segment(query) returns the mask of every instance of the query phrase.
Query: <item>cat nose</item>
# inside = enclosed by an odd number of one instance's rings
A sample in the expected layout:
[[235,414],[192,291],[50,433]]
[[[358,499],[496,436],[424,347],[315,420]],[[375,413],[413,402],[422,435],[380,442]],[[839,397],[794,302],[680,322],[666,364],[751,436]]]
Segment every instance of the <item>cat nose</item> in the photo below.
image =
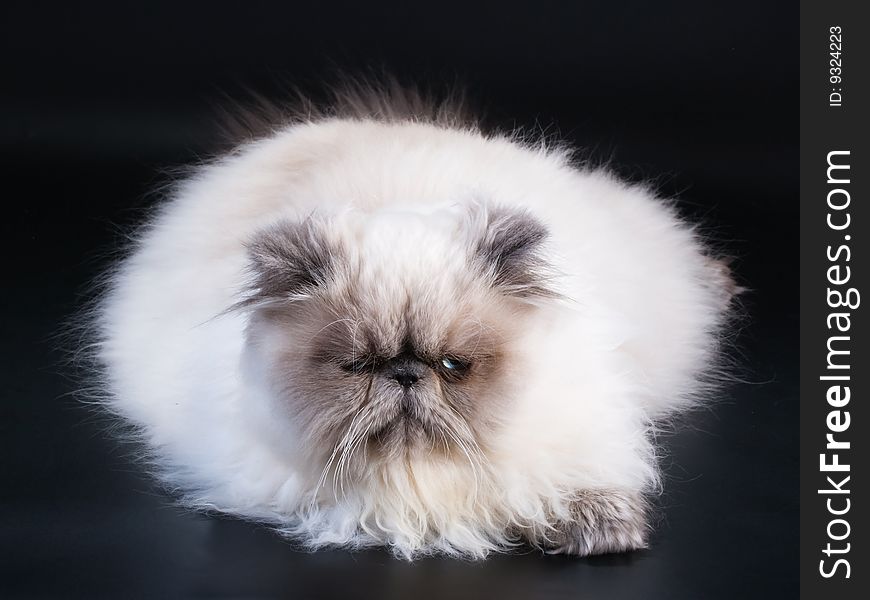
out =
[[405,370],[398,370],[393,374],[393,378],[404,388],[409,388],[415,383],[419,380],[419,376],[412,372]]
[[398,382],[404,389],[408,389],[420,380],[424,366],[422,363],[415,359],[397,358],[390,362],[388,367],[389,371],[388,376]]

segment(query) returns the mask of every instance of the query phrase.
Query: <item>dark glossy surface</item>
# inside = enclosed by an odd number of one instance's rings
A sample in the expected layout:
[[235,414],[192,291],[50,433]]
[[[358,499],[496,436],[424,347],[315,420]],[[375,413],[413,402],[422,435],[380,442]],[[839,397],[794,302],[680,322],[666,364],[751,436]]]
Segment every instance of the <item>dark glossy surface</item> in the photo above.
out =
[[[402,8],[337,9],[325,12],[288,6],[281,14],[250,2],[238,13],[210,5],[200,13],[188,8],[69,8],[6,7],[1,23],[6,84],[2,92],[3,270],[0,371],[0,597],[168,597],[575,598],[791,598],[797,595],[797,63],[797,6],[738,2],[719,9],[676,3],[638,3],[578,9],[493,5],[490,9],[436,5],[419,15]],[[289,80],[315,83],[328,58],[349,68],[380,61],[405,76],[444,79],[458,73],[489,106],[493,122],[558,123],[562,135],[636,180],[655,176],[663,194],[677,195],[685,213],[705,219],[725,248],[740,257],[735,267],[750,291],[740,344],[741,377],[708,409],[692,415],[676,434],[664,437],[666,482],[657,532],[648,551],[580,560],[527,553],[470,564],[436,557],[408,564],[379,551],[302,553],[261,526],[176,509],[109,433],[107,420],[69,395],[79,385],[63,376],[54,336],[82,300],[81,291],[105,262],[105,255],[154,200],[148,193],[165,180],[157,170],[193,161],[215,141],[207,112],[217,89],[244,83],[269,91],[274,72]]]

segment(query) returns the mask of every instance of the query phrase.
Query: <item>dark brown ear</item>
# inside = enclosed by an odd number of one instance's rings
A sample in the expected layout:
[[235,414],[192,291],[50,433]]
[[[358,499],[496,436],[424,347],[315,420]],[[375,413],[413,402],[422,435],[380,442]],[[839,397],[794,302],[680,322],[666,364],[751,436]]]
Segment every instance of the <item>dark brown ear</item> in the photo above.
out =
[[325,284],[332,275],[339,253],[338,247],[328,241],[324,222],[316,217],[309,217],[300,221],[283,221],[258,231],[247,245],[251,269],[253,276],[248,295],[242,304],[247,305],[276,301],[297,299],[309,294],[316,288]]
[[526,210],[501,207],[474,206],[472,216],[475,230],[472,246],[473,259],[486,276],[490,278],[493,286],[498,288],[505,294],[521,298],[546,297],[557,297],[559,295],[548,286],[553,274],[550,266],[543,255],[543,245],[549,234],[545,226]]

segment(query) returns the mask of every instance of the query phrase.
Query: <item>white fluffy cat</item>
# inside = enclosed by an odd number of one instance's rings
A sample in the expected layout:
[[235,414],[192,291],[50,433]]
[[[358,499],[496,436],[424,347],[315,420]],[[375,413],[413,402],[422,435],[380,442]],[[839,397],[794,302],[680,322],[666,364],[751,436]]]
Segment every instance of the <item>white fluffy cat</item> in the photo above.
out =
[[158,465],[159,476],[189,504],[270,523],[308,547],[385,545],[404,558],[434,551],[476,558],[525,543],[551,551],[583,555],[641,548],[648,538],[647,499],[656,490],[658,473],[651,433],[657,421],[691,405],[714,358],[733,287],[727,270],[670,207],[644,187],[622,182],[604,170],[585,170],[572,163],[569,150],[498,133],[485,133],[448,103],[427,103],[407,89],[375,92],[363,86],[341,91],[328,111],[275,123],[271,132],[202,167],[176,187],[158,215],[143,228],[131,253],[113,272],[95,319],[108,408],[133,424]]

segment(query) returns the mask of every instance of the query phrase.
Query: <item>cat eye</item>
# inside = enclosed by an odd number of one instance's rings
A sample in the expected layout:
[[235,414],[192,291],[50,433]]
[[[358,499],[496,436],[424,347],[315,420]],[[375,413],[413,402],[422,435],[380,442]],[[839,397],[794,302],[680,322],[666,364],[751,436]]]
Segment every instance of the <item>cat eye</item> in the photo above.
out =
[[359,374],[372,368],[373,364],[370,360],[363,358],[340,364],[341,369],[349,373]]
[[440,362],[442,367],[450,374],[456,376],[460,376],[466,373],[470,366],[470,363],[455,357],[449,356],[444,356]]

